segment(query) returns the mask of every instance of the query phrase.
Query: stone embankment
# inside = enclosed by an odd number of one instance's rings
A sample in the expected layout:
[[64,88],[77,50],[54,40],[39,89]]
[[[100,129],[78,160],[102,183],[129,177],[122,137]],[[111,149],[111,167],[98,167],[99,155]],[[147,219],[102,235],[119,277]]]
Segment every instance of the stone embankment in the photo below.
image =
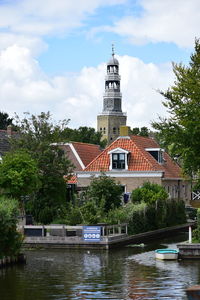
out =
[[[47,236],[46,228],[40,228],[36,226],[24,226],[23,231],[24,229],[25,237],[23,246],[27,248],[86,248],[109,249],[115,247],[121,247],[124,245],[135,243],[142,243],[151,240],[166,237],[181,231],[187,231],[189,227],[194,225],[194,223],[189,223],[181,225],[175,226],[133,235],[128,235],[126,224],[123,231],[122,225],[104,226],[106,225],[101,226],[102,235],[99,241],[88,241],[84,240],[82,226],[78,226],[77,230],[74,225],[73,229],[68,226],[59,226],[52,226],[51,232]],[[69,229],[74,230],[69,234]],[[40,236],[38,233],[39,230]]]

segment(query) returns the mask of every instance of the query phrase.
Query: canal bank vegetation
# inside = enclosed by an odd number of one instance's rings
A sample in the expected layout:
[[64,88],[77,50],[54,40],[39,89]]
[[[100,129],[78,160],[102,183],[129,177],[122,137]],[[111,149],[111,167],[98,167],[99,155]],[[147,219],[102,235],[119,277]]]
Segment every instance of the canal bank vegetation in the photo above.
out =
[[0,259],[3,259],[5,257],[16,257],[19,255],[21,248],[23,240],[21,233],[17,231],[17,221],[18,221],[17,217],[19,213],[19,206],[18,201],[12,198],[9,198],[5,196],[0,196]]
[[89,225],[101,223],[113,225],[111,224],[128,223],[128,234],[135,234],[186,223],[185,205],[182,200],[169,199],[167,194],[163,187],[147,182],[141,187],[136,189],[132,192],[130,201],[126,204],[122,204],[122,189],[113,179],[103,174],[101,176],[92,180],[88,190],[82,193],[79,198],[75,197],[73,202],[68,203],[67,209],[60,218],[61,219],[54,220],[54,223],[58,223],[70,225],[85,224]]
[[200,208],[198,208],[197,213],[197,225],[196,229],[193,230],[192,235],[193,236],[192,241],[194,243],[200,243]]

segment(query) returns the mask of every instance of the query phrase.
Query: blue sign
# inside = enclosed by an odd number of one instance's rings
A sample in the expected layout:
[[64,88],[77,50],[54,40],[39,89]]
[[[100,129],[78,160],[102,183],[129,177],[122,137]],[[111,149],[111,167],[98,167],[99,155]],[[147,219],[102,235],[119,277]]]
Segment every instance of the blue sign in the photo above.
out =
[[83,226],[83,235],[84,241],[95,242],[99,242],[101,239],[101,226]]

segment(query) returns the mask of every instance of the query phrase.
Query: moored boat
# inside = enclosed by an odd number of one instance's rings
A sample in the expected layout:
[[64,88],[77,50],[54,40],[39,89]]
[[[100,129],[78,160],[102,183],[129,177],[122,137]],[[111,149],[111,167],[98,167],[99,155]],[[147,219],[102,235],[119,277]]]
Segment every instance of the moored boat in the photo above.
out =
[[174,249],[158,249],[156,250],[155,251],[155,255],[156,259],[167,260],[176,260],[178,257],[178,250]]

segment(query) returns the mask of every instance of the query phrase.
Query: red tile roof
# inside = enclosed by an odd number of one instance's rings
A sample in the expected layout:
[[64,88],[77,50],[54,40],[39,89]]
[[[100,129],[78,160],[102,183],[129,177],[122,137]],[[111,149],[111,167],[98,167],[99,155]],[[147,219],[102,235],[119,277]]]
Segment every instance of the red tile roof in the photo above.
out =
[[99,145],[90,144],[86,143],[76,142],[70,142],[68,143],[59,145],[62,150],[63,150],[70,161],[71,161],[75,168],[74,167],[74,171],[81,171],[96,157],[102,152]]
[[164,172],[164,177],[169,178],[181,178],[181,170],[179,166],[173,161],[167,153],[164,153],[164,158],[165,162],[162,164],[158,163],[156,159],[147,151],[146,152],[145,148],[160,148],[156,141],[151,138],[138,136],[130,136],[130,138],[126,137],[121,137],[116,140],[110,145],[97,157],[86,167],[84,171],[109,171],[110,157],[108,152],[116,148],[121,148],[125,150],[128,150],[130,154],[128,164],[128,171],[159,171]]
[[72,175],[67,181],[67,177],[66,180],[69,185],[70,184],[77,184],[77,176],[76,175]]
[[99,145],[85,143],[77,142],[72,142],[72,144],[74,147],[80,158],[85,166],[85,167],[96,157],[102,152]]

